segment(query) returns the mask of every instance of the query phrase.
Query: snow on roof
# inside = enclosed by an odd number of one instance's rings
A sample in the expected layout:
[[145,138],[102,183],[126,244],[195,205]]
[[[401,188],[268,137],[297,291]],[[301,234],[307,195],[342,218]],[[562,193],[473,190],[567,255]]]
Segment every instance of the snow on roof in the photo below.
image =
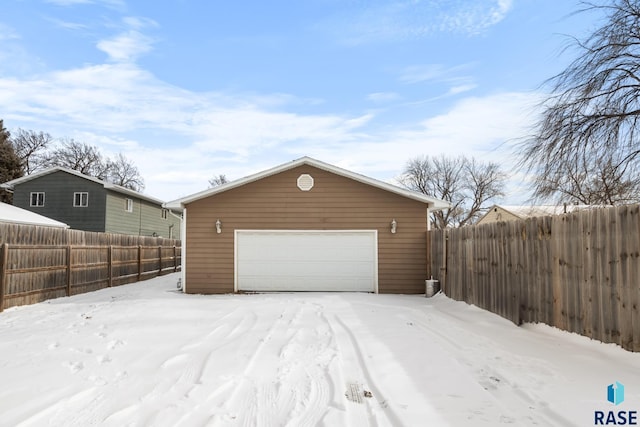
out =
[[63,228],[68,228],[70,227],[66,224],[38,214],[6,203],[0,202],[0,222],[9,223],[23,224],[45,226]]

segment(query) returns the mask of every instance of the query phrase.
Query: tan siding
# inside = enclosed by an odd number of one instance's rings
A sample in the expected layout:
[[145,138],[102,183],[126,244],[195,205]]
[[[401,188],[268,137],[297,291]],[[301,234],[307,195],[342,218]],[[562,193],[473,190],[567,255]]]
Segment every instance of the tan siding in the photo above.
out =
[[478,221],[477,225],[496,222],[503,221],[513,221],[521,219],[521,218],[511,213],[500,207],[494,207]]
[[[378,270],[379,291],[389,293],[424,293],[424,281],[426,277],[426,243],[427,213],[425,204],[328,172],[308,166],[301,166],[192,203],[187,205],[188,216],[186,236],[186,290],[191,293],[221,293],[234,292],[234,229],[267,229],[282,230],[297,229],[320,230],[338,230],[359,229],[378,230]],[[302,172],[314,176],[314,188],[306,193],[296,187],[297,178]],[[394,217],[398,223],[397,234],[390,234],[390,222]],[[218,218],[222,223],[222,234],[215,233],[215,223]]]

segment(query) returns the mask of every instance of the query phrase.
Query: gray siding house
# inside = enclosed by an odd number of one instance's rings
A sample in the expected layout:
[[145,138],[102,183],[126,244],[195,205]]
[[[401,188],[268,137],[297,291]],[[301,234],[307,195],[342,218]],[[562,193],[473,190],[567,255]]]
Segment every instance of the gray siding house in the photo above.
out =
[[0,188],[4,188],[13,193],[13,205],[68,224],[73,229],[144,236],[156,236],[176,239],[180,239],[181,219],[178,214],[163,208],[163,201],[101,180],[70,169],[55,167],[1,184]]

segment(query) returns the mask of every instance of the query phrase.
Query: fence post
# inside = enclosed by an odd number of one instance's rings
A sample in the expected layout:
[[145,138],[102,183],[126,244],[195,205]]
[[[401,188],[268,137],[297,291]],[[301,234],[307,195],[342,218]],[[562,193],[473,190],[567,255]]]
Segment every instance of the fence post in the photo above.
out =
[[177,256],[176,247],[177,246],[173,245],[173,254],[174,268],[174,272],[177,272]]
[[113,278],[113,274],[112,270],[113,266],[113,253],[112,255],[113,249],[113,245],[108,246],[108,287],[112,287]]
[[142,270],[142,245],[138,245],[138,274],[137,281],[139,281],[141,280]]
[[159,265],[158,275],[159,277],[162,273],[162,246],[158,246]]
[[66,296],[71,296],[71,245],[66,246],[67,267],[66,288]]
[[449,297],[451,297],[450,293],[447,293],[450,291],[448,285],[448,252],[449,248],[448,241],[448,230],[444,229],[442,231],[442,242],[443,246],[442,251],[443,254],[442,259],[442,264],[440,268],[441,284],[441,288],[443,293]]
[[8,252],[9,246],[7,243],[3,243],[1,249],[2,247],[0,258],[0,312],[2,312],[4,308],[4,299],[6,287],[6,280],[7,274],[6,274],[8,258]]

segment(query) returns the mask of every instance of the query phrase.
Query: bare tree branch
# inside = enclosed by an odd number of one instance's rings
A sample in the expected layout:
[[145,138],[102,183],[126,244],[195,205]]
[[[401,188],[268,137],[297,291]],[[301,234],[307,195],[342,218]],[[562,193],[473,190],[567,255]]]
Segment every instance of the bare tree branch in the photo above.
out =
[[217,187],[218,186],[224,184],[228,182],[226,175],[222,174],[213,177],[208,181],[209,185],[209,188]]
[[595,10],[606,13],[606,20],[593,34],[583,41],[574,40],[573,45],[578,51],[578,56],[565,70],[547,81],[552,93],[542,105],[542,114],[536,126],[534,134],[521,145],[520,166],[536,176],[533,186],[535,198],[545,200],[555,198],[557,202],[578,203],[626,203],[640,200],[640,187],[638,169],[640,146],[637,136],[640,114],[640,3],[635,0],[615,0],[608,4],[584,3],[584,10]]
[[122,154],[122,153],[118,153],[114,160],[108,160],[107,165],[108,173],[107,180],[112,183],[139,192],[143,190],[145,186],[144,181],[139,172],[138,168],[128,159]]
[[46,151],[52,146],[54,139],[50,134],[31,130],[18,129],[11,138],[11,142],[17,155],[20,159],[24,174],[28,175],[46,167]]
[[105,180],[108,176],[108,167],[97,147],[93,146],[70,139],[63,139],[61,146],[48,153],[46,163],[47,167],[59,166],[78,171],[86,175]]
[[474,223],[479,217],[489,201],[495,198],[502,196],[506,178],[505,174],[501,172],[498,165],[494,163],[483,163],[461,156],[452,158],[443,156],[435,157],[424,156],[409,160],[399,181],[408,188],[451,203],[450,209],[433,213],[432,218],[435,228],[442,229],[448,227],[460,227]]

